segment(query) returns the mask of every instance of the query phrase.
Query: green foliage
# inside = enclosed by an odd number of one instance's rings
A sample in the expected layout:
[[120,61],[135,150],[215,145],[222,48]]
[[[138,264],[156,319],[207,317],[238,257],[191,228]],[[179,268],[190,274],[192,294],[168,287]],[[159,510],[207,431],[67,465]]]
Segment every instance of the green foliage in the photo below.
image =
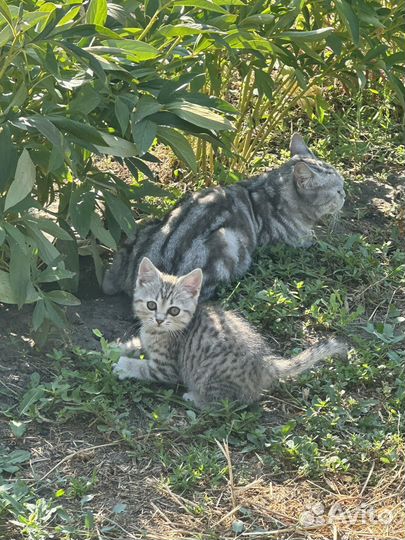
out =
[[[0,173],[0,192],[3,196],[0,205],[0,301],[15,304],[35,303],[32,329],[45,331],[50,323],[63,327],[65,323],[62,306],[78,304],[78,300],[70,292],[58,290],[60,285],[73,292],[77,288],[78,252],[93,255],[97,277],[101,280],[102,270],[99,245],[115,250],[122,232],[129,235],[135,224],[131,209],[144,197],[157,192],[149,165],[155,159],[148,151],[155,140],[165,142],[195,171],[197,165],[192,147],[180,131],[218,143],[217,131],[232,129],[232,124],[223,114],[224,107],[219,100],[213,102],[198,91],[198,84],[191,93],[184,89],[200,73],[190,68],[185,85],[179,78],[187,67],[187,63],[172,67],[167,50],[172,40],[154,39],[153,44],[134,39],[141,31],[130,13],[108,11],[107,2],[90,2],[87,9],[79,2],[58,4],[26,1],[20,8],[12,2],[0,11],[0,84],[2,92],[0,99],[0,141],[2,169]],[[131,170],[133,181],[125,183],[113,173],[100,170],[96,156],[112,155]],[[225,106],[228,117],[233,110]]]
[[[0,301],[19,305],[34,303],[33,330],[44,334],[51,323],[61,327],[65,324],[62,307],[78,302],[72,295],[78,287],[79,253],[93,256],[98,281],[103,273],[100,246],[115,251],[122,233],[129,234],[135,225],[132,210],[152,211],[141,202],[146,195],[167,194],[156,189],[150,164],[156,160],[151,152],[158,141],[169,146],[198,178],[229,178],[229,169],[238,174],[245,170],[260,153],[270,133],[293,110],[300,108],[322,123],[329,110],[327,96],[332,83],[352,94],[381,79],[393,90],[399,104],[404,108],[402,20],[398,2],[335,2],[305,2],[294,0],[285,3],[194,0],[186,3],[174,1],[131,5],[94,0],[86,4],[77,0],[57,4],[50,2],[2,2],[0,12],[0,195]],[[100,167],[100,156],[109,155],[129,168],[133,179],[126,183],[113,172]]]

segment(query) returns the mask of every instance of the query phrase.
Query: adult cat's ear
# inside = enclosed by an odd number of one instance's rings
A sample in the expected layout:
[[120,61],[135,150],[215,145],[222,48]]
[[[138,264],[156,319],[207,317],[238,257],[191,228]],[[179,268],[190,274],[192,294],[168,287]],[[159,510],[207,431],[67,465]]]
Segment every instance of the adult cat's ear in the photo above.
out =
[[203,277],[202,269],[198,268],[185,275],[180,278],[177,285],[178,289],[185,293],[193,298],[198,298],[200,293]]
[[151,261],[147,257],[143,257],[138,269],[137,281],[136,282],[137,286],[142,286],[159,281],[160,277],[160,273]]
[[303,189],[308,188],[312,186],[315,175],[309,166],[305,162],[301,161],[296,163],[294,167],[294,178],[298,186]]
[[313,155],[306,145],[304,140],[302,136],[298,133],[294,133],[291,138],[290,145],[290,151],[292,156],[297,155],[311,156]]

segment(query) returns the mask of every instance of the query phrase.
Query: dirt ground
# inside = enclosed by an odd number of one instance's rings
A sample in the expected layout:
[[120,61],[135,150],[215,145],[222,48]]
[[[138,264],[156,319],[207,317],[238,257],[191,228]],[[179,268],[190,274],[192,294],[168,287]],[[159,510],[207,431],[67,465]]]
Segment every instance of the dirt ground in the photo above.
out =
[[[56,473],[75,477],[89,477],[97,470],[98,479],[92,506],[99,538],[143,538],[160,539],[197,538],[200,526],[213,533],[201,533],[201,538],[231,538],[235,536],[230,527],[235,523],[234,516],[242,510],[251,513],[250,519],[264,529],[275,525],[285,529],[285,538],[311,538],[310,534],[301,535],[294,529],[306,510],[318,538],[352,538],[349,526],[339,527],[339,537],[335,526],[326,526],[328,517],[321,507],[317,515],[313,509],[323,492],[322,504],[330,507],[338,503],[350,514],[360,500],[365,507],[372,504],[378,510],[381,493],[388,493],[392,485],[398,486],[404,479],[403,468],[371,488],[364,486],[353,486],[350,475],[323,485],[285,474],[277,478],[263,476],[262,464],[259,456],[247,458],[242,454],[234,455],[227,448],[223,449],[225,459],[240,471],[247,467],[256,480],[242,488],[235,487],[231,477],[226,491],[221,494],[213,491],[211,497],[217,497],[201,519],[199,505],[205,506],[205,501],[192,501],[175,494],[161,480],[162,470],[148,454],[109,438],[89,425],[71,422],[61,425],[44,421],[30,424],[22,443],[33,455],[27,475],[29,481],[41,481],[50,489]],[[63,335],[54,335],[46,350],[37,350],[30,336],[31,307],[26,306],[19,312],[14,306],[0,305],[0,408],[4,410],[15,402],[15,397],[23,394],[33,373],[38,373],[44,381],[52,377],[52,365],[46,353],[54,349],[76,346],[96,351],[100,346],[99,340],[91,331],[97,327],[108,341],[130,336],[133,328],[128,297],[123,296],[103,297],[94,285],[82,286],[82,304],[68,310],[69,327]],[[345,210],[345,219],[348,224],[352,213],[363,211],[364,229],[384,226],[386,216],[403,180],[394,177],[392,184],[382,184],[371,179],[357,186]],[[0,441],[11,449],[16,442],[10,436],[7,418],[0,416]],[[263,405],[270,414],[276,415],[281,404],[269,401]],[[0,538],[7,540],[20,538],[14,530],[7,527]],[[127,504],[127,512],[110,513],[115,504]],[[359,525],[360,537],[369,538],[366,525]],[[141,449],[147,445],[140,428],[138,444]],[[392,538],[388,524],[379,538]],[[401,503],[400,496],[391,498],[392,507]],[[138,423],[148,422],[147,414]],[[247,539],[261,537],[246,535]]]

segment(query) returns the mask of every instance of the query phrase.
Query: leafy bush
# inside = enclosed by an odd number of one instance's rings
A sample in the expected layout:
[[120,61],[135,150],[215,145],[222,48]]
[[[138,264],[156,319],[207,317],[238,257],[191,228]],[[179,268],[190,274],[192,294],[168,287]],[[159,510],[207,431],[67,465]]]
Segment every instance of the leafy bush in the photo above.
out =
[[[0,77],[2,87],[0,131],[0,190],[4,195],[0,208],[0,301],[17,304],[36,303],[33,315],[33,330],[37,331],[51,321],[59,326],[64,326],[63,312],[59,306],[79,302],[71,293],[48,284],[62,284],[63,288],[72,290],[77,283],[79,243],[93,255],[99,280],[102,270],[97,242],[115,250],[121,232],[129,233],[135,224],[130,207],[145,195],[165,193],[149,180],[137,181],[154,176],[147,164],[156,160],[148,151],[155,138],[169,145],[191,170],[196,170],[197,164],[191,145],[180,131],[206,138],[214,144],[220,143],[215,132],[231,128],[231,123],[220,113],[224,110],[230,114],[232,108],[218,100],[212,100],[198,92],[188,93],[182,90],[197,76],[191,71],[180,80],[177,76],[179,69],[168,62],[170,39],[154,46],[132,38],[139,32],[137,28],[124,28],[118,21],[123,12],[115,6],[110,6],[111,16],[107,13],[107,3],[99,0],[90,2],[86,12],[81,2],[62,5],[38,2],[26,4],[21,8],[1,2],[2,23],[0,37],[2,49]],[[112,173],[99,170],[94,155],[113,155],[128,167],[135,180],[129,185]]]
[[[193,174],[205,177],[244,171],[273,130],[293,107],[299,107],[322,121],[328,107],[325,95],[336,80],[346,92],[364,88],[369,79],[385,77],[395,92],[399,102],[405,109],[405,90],[401,81],[403,45],[399,39],[403,26],[398,2],[337,1],[307,2],[296,0],[280,3],[233,0],[152,0],[141,3],[111,3],[104,0],[48,2],[38,1],[0,1],[0,194],[0,301],[19,305],[34,303],[33,330],[45,333],[50,323],[64,326],[62,306],[79,302],[71,293],[77,289],[79,267],[78,252],[93,255],[98,280],[103,272],[99,244],[115,250],[122,233],[128,234],[134,227],[133,209],[145,210],[141,199],[147,195],[166,195],[154,182],[150,163],[158,161],[149,150],[158,142],[168,145]],[[129,184],[98,163],[102,155],[109,155],[129,168],[133,178]]]

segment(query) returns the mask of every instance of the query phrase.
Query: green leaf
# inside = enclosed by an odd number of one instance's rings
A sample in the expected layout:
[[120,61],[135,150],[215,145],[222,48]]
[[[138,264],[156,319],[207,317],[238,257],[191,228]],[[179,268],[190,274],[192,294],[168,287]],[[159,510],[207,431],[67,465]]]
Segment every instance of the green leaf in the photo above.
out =
[[64,41],[58,41],[58,45],[59,45],[75,55],[79,59],[77,60],[82,60],[85,65],[89,65],[90,67],[99,78],[104,85],[106,82],[106,76],[102,66],[97,57],[82,48],[78,47],[71,43]]
[[137,103],[135,111],[132,115],[131,119],[132,125],[133,125],[147,117],[161,110],[162,109],[162,105],[154,99],[150,97],[146,96],[142,96]]
[[0,247],[3,244],[6,236],[6,233],[4,227],[0,225]]
[[97,25],[104,26],[107,19],[107,0],[90,0],[90,2],[86,12],[86,23],[94,24]]
[[62,328],[66,327],[66,319],[65,314],[63,309],[50,300],[49,301],[46,294],[44,301],[45,301],[46,319],[53,322],[51,323],[57,327]]
[[4,208],[6,210],[12,207],[25,198],[31,191],[35,183],[36,175],[35,166],[31,159],[28,150],[24,149],[17,163],[15,177],[7,193]]
[[0,13],[4,18],[7,22],[12,29],[13,27],[13,21],[12,17],[11,12],[5,0],[0,0]]
[[25,101],[28,95],[27,88],[26,90],[25,82],[22,82],[19,87],[17,91],[15,93],[11,101],[7,107],[4,112],[5,115],[11,110],[15,107],[20,107]]
[[397,98],[399,101],[403,109],[405,110],[405,87],[401,80],[397,77],[391,73],[387,73],[387,76],[390,84],[394,90]]
[[5,222],[3,225],[7,235],[13,239],[28,256],[29,251],[28,246],[29,238],[22,233],[19,229],[17,225],[13,225],[9,223]]
[[34,240],[37,247],[40,253],[41,258],[48,264],[52,264],[60,255],[59,251],[55,247],[44,235],[36,223],[32,220],[26,220],[25,223],[28,235]]
[[260,94],[264,94],[270,101],[273,96],[273,85],[274,87],[273,81],[270,75],[259,69],[254,69],[255,77],[255,84]]
[[144,154],[148,151],[154,140],[156,136],[157,132],[157,127],[155,123],[145,118],[144,120],[132,125],[132,137],[140,155]]
[[44,270],[42,271],[36,279],[36,283],[48,283],[68,279],[75,277],[76,273],[66,269],[55,266],[49,266]]
[[193,172],[197,172],[197,164],[195,156],[192,148],[190,144],[185,137],[176,130],[159,126],[158,129],[158,138],[163,142],[169,145],[173,150],[178,157],[188,165]]
[[160,55],[159,50],[147,43],[141,41],[129,39],[123,39],[119,40],[105,40],[108,46],[116,48],[120,51],[122,55],[126,56],[127,58],[136,62],[154,59],[155,58]]
[[11,431],[16,438],[21,438],[24,434],[26,432],[26,428],[27,428],[26,424],[20,421],[17,421],[13,420],[9,422],[9,426]]
[[30,218],[35,220],[41,230],[42,230],[53,236],[54,238],[58,238],[62,240],[73,241],[73,238],[63,229],[53,221],[49,219],[39,218]]
[[330,27],[307,31],[291,31],[283,32],[277,37],[283,38],[287,38],[293,42],[301,43],[301,41],[308,42],[318,41],[324,39],[333,32],[334,32],[334,28]]
[[359,46],[360,40],[360,30],[359,21],[350,4],[345,0],[335,0],[335,4],[339,15],[343,21],[349,32],[351,36],[352,40],[355,45]]
[[128,101],[120,96],[116,96],[115,101],[115,115],[120,126],[122,136],[125,135],[129,123],[130,113],[130,107],[129,109]]
[[31,279],[30,270],[31,272],[31,259],[23,248],[10,237],[9,236],[8,241],[10,248],[10,258],[9,267],[10,283],[16,303],[19,308],[25,303],[27,292]]
[[13,37],[13,31],[11,27],[7,26],[1,30],[0,33],[0,47],[2,47],[11,41]]
[[95,201],[95,192],[86,191],[85,186],[72,190],[69,205],[69,216],[74,227],[81,238],[85,238],[90,230],[91,217],[94,211]]
[[36,129],[54,145],[63,155],[63,149],[64,141],[63,136],[59,129],[52,124],[48,119],[43,116],[32,116],[25,118],[20,118],[20,121],[27,125]]
[[202,9],[207,11],[218,12],[216,13],[226,14],[227,12],[226,10],[213,2],[209,0],[177,0],[171,4],[175,6],[186,7],[193,7]]
[[108,247],[113,250],[117,250],[117,246],[115,241],[111,234],[108,230],[104,228],[103,224],[100,218],[97,214],[93,213],[91,217],[90,229],[96,238],[104,245]]
[[8,187],[11,180],[15,174],[18,157],[17,147],[12,142],[10,130],[7,125],[3,125],[3,129],[0,132],[0,193]]
[[31,456],[30,452],[29,451],[17,449],[8,454],[6,459],[9,463],[14,464],[18,464],[23,463],[29,460]]
[[66,118],[62,117],[54,116],[48,116],[47,119],[57,126],[63,131],[65,131],[80,139],[92,144],[104,144],[104,140],[102,136],[102,132],[91,126],[87,124]]
[[275,18],[275,16],[271,14],[256,14],[247,17],[241,20],[239,24],[241,25],[239,26],[259,26],[269,24],[273,22]]
[[[14,295],[10,282],[10,275],[6,272],[0,270],[0,302],[8,304],[17,304],[17,300]],[[25,301],[25,303],[31,303],[36,302],[40,298],[38,294],[31,284],[29,284]]]
[[103,279],[104,271],[104,266],[99,253],[99,248],[94,239],[92,239],[90,246],[90,251],[93,259],[95,270],[97,280],[100,285],[101,285]]
[[121,157],[130,157],[137,156],[139,152],[136,145],[124,139],[114,135],[102,134],[104,142],[107,146],[96,145],[96,149],[101,153]]
[[190,35],[211,34],[227,34],[214,26],[192,22],[188,23],[183,23],[174,25],[170,24],[163,26],[159,28],[159,33],[167,37],[182,37]]
[[124,232],[128,235],[132,232],[135,226],[135,221],[132,213],[128,206],[118,198],[113,196],[107,192],[104,192],[104,196],[106,201],[107,206],[111,213],[114,218]]
[[36,303],[32,317],[32,326],[34,331],[36,332],[44,322],[46,314],[45,305],[44,301],[41,299]]
[[61,305],[76,306],[81,304],[80,300],[70,293],[66,291],[58,290],[54,290],[46,293],[46,299]]
[[102,100],[102,96],[89,84],[81,88],[77,93],[74,98],[69,105],[70,112],[74,115],[87,115],[95,109],[96,109]]
[[209,108],[193,103],[185,101],[177,101],[179,102],[174,102],[167,105],[167,109],[175,113],[176,115],[185,120],[200,127],[211,130],[230,130],[234,127],[230,121],[209,109]]

